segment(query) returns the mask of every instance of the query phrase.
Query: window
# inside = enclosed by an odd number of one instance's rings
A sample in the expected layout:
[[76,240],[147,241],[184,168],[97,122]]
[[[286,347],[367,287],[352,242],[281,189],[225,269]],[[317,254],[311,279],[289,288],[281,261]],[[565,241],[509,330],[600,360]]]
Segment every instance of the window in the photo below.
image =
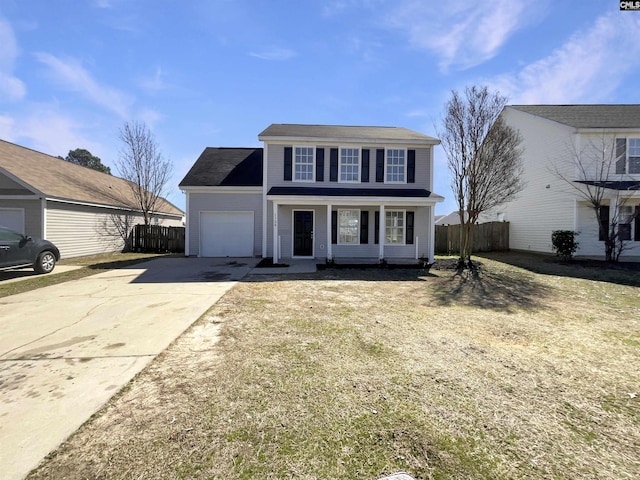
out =
[[338,244],[359,244],[359,234],[360,210],[338,210]]
[[389,210],[385,212],[385,244],[405,244],[405,210]]
[[385,174],[386,176],[385,181],[389,183],[405,183],[406,160],[405,150],[401,149],[388,149],[387,153]]
[[294,181],[307,181],[311,182],[314,181],[314,147],[295,147],[294,166]]
[[632,174],[640,174],[640,138],[616,138],[616,157],[615,170],[616,174],[623,174],[627,173]]
[[619,216],[618,231],[620,240],[624,241],[627,240],[631,240],[631,223],[633,219],[633,212],[631,206],[619,206]]
[[630,138],[628,141],[628,172],[631,174],[635,174],[640,173],[640,138]]
[[360,150],[357,148],[341,148],[340,153],[340,182],[359,182],[360,162]]

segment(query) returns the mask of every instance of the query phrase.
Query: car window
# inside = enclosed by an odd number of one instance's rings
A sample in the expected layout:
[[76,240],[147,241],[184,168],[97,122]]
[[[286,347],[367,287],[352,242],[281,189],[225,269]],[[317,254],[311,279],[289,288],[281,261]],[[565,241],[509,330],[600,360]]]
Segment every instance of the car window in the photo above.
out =
[[21,234],[5,228],[0,228],[0,241],[19,241],[23,238]]

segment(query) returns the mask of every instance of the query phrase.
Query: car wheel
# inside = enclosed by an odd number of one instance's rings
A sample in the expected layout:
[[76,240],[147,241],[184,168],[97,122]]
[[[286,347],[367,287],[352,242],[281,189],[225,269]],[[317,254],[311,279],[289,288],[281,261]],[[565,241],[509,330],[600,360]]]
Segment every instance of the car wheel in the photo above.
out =
[[35,264],[34,265],[34,269],[37,273],[42,274],[50,273],[54,269],[56,261],[55,255],[49,251],[42,251],[38,256]]

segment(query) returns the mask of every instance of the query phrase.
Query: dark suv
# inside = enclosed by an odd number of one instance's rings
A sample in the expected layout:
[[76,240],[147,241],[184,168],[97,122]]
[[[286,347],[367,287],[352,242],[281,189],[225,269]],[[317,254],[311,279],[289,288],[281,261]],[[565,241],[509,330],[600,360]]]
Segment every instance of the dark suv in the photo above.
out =
[[50,242],[46,240],[29,237],[4,227],[0,226],[0,270],[4,270],[31,266],[38,273],[49,273],[54,269],[56,262],[60,259],[60,254],[58,248]]

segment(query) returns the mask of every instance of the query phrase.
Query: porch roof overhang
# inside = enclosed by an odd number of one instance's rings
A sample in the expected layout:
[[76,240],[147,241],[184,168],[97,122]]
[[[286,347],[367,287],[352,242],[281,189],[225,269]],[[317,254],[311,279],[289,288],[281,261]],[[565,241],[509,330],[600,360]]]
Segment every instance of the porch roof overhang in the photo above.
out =
[[282,204],[338,204],[361,205],[433,205],[444,200],[444,198],[425,189],[385,188],[349,188],[315,187],[272,187],[267,194],[267,199]]
[[592,186],[606,188],[611,190],[622,191],[626,191],[633,192],[640,191],[640,181],[602,181],[580,180],[576,180],[576,183],[579,183]]

